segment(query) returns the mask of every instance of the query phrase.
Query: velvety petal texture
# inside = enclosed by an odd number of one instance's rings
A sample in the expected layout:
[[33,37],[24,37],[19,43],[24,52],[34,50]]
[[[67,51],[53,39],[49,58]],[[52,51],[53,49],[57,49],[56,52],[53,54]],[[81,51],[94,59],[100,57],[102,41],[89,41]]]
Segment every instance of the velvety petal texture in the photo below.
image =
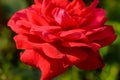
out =
[[104,67],[104,63],[100,55],[99,50],[102,47],[109,45],[116,39],[116,35],[111,25],[105,25],[106,20],[107,20],[106,16],[106,12],[104,9],[95,7],[99,4],[99,0],[93,0],[90,5],[87,6],[83,0],[34,0],[34,4],[29,7],[25,9],[23,9],[15,13],[11,18],[8,23],[8,25],[17,35],[16,34],[14,38],[16,45],[17,49],[21,49],[25,51],[20,53],[20,60],[24,63],[32,66],[38,68],[41,72],[41,76],[40,80],[51,80],[55,77],[61,74],[65,71],[67,70],[67,68],[74,65],[80,69],[85,70],[93,70]]

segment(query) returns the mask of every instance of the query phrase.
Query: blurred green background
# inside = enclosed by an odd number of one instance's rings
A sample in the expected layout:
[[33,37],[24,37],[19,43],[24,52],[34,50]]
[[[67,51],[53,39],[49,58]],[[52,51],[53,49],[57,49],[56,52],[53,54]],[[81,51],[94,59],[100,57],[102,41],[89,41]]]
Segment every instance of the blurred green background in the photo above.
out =
[[[19,53],[20,51],[16,49],[15,44],[12,38],[15,34],[15,33],[11,31],[11,29],[7,26],[7,22],[9,19],[13,14],[15,12],[26,7],[27,7],[33,3],[33,0],[0,0],[0,80],[39,80],[40,74],[40,72],[36,69],[26,65],[20,62],[19,57]],[[100,50],[101,52],[101,54],[106,64],[106,65],[102,70],[84,71],[78,69],[74,67],[75,66],[69,68],[66,72],[55,78],[54,80],[120,80],[120,4],[120,0],[100,0],[100,2],[99,7],[100,7],[104,8],[107,12],[107,14],[108,20],[106,24],[114,25],[113,26],[114,28],[116,33],[118,36],[117,40],[112,44],[109,46],[105,47]],[[93,1],[91,0],[85,0],[85,2],[89,4],[90,1]]]

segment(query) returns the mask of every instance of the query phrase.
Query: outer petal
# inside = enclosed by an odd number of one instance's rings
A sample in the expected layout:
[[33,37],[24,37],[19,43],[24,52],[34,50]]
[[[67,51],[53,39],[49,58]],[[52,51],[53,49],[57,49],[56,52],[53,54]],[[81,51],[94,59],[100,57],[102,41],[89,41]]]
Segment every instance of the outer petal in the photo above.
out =
[[42,45],[44,42],[43,40],[38,37],[40,36],[33,35],[29,35],[25,34],[27,35],[18,35],[14,37],[14,39],[16,43],[17,48],[20,49],[32,49],[35,48],[33,49],[37,48],[40,49]]
[[42,49],[45,54],[49,57],[51,58],[58,59],[62,58],[66,55],[64,53],[60,52],[57,48],[52,45],[48,43],[47,43],[43,45],[42,44]]
[[[85,60],[86,59],[88,54],[83,51],[82,48],[84,46],[78,47],[75,46],[71,47],[66,47],[62,45],[61,46],[61,42],[57,42],[52,44],[57,50],[65,55],[65,63],[69,64],[70,66],[76,64],[77,62],[81,62]],[[58,51],[57,53],[59,54]],[[51,54],[52,54],[52,53],[51,52]],[[55,56],[54,55],[54,57],[55,57]]]
[[62,45],[66,47],[87,47],[91,48],[91,46],[90,46],[86,43],[74,42],[62,42]]
[[86,49],[86,51],[88,54],[89,55],[87,59],[81,63],[78,63],[76,66],[81,69],[86,70],[94,70],[100,68],[102,68],[104,65],[103,61],[98,52],[94,52],[89,50],[87,51]]
[[97,43],[101,45],[101,46],[105,46],[111,44],[116,38],[116,34],[115,36],[114,31],[112,27],[110,26],[105,26],[100,28],[94,29],[92,30],[87,32],[86,35],[88,37],[89,41],[92,41]]
[[86,60],[88,56],[88,52],[87,54],[83,49],[82,51],[82,47],[73,47],[69,48],[66,48],[65,52],[66,50],[66,57],[68,60],[69,65],[75,65],[80,62],[82,62]]
[[27,9],[23,9],[23,10],[16,12],[9,21],[8,23],[8,27],[9,25],[13,31],[17,33],[28,33],[30,29],[30,27],[33,25],[27,21],[26,10]]
[[23,63],[24,61],[24,63],[35,67],[39,69],[39,71],[40,69],[42,73],[41,78],[40,80],[52,80],[52,78],[53,78],[60,74],[64,72],[68,66],[65,64],[63,59],[58,60],[54,59],[52,59],[48,58],[41,54],[44,54],[40,51],[30,50],[25,50],[25,51],[23,54],[22,52],[20,58]]
[[52,59],[58,59],[65,58],[65,61],[64,62],[70,65],[76,64],[77,62],[81,62],[85,60],[87,57],[87,53],[86,53],[83,51],[82,51],[80,47],[63,47],[58,43],[60,42],[53,44],[47,44],[49,43],[43,44],[42,49],[46,56]]
[[[20,53],[20,60],[26,64],[36,67],[39,67],[37,65],[38,61],[38,60],[39,59],[34,57],[39,55],[38,54],[37,55],[35,51],[31,49],[28,49],[26,50],[25,51]],[[44,63],[43,62],[43,64],[44,64]]]
[[97,51],[100,47],[101,49],[101,45],[100,45],[96,43],[86,43],[74,42],[63,42],[62,45],[66,47],[82,47],[86,48],[84,47],[92,49],[93,51]]

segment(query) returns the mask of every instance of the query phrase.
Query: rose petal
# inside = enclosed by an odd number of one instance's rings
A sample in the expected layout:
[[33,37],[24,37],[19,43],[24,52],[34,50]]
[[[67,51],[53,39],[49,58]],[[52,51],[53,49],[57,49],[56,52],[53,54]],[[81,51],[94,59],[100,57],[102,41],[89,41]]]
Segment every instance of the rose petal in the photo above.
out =
[[97,43],[92,42],[94,43],[90,43],[89,46],[91,46],[93,51],[95,51],[95,52],[99,50],[99,48],[103,47],[99,44]]
[[85,47],[90,48],[94,51],[97,51],[100,47],[101,49],[101,45],[97,44],[99,43],[86,43],[74,42],[62,42],[62,45],[66,47]]
[[114,31],[112,27],[110,26],[105,26],[100,28],[94,29],[92,30],[87,32],[86,35],[90,41],[96,42],[97,43],[101,45],[101,46],[105,46],[110,44],[111,43],[116,39],[116,34],[115,36]]
[[93,0],[93,1],[90,5],[89,7],[94,8],[98,5],[99,1],[100,0]]
[[66,48],[65,52],[66,54],[66,56],[68,60],[69,65],[74,65],[80,62],[82,62],[86,60],[88,56],[88,52],[87,54],[84,50],[81,50],[84,48],[78,47],[73,47],[69,48]]
[[42,0],[34,0],[35,3],[41,5],[42,4]]
[[[61,45],[61,42],[57,42],[51,45],[55,45],[53,46],[59,51],[65,55],[64,59],[65,57],[65,63],[69,64],[70,66],[76,64],[76,63],[84,61],[87,57],[88,54],[84,52],[86,51],[82,50],[83,49],[80,45],[80,47],[76,46],[68,47]],[[84,46],[84,48],[90,48],[85,46]]]
[[81,12],[82,13],[79,13],[80,16],[85,17],[86,15],[94,10],[98,4],[99,0],[94,0],[89,6],[82,9]]
[[44,40],[48,42],[52,42],[58,40],[60,38],[55,35],[61,30],[61,27],[57,26],[35,26],[31,28],[31,34],[33,34],[37,35],[43,39]]
[[59,51],[57,48],[50,44],[46,43],[47,44],[42,45],[42,49],[43,51],[48,57],[57,59],[62,58],[66,55],[65,54]]
[[69,1],[70,0],[52,0],[54,4],[55,4],[60,7],[65,8],[67,5]]
[[[8,27],[9,25],[13,31],[17,33],[28,33],[29,31],[30,26],[32,26],[32,24],[27,21],[27,17],[25,13],[26,13],[26,9],[22,9],[24,10],[21,10],[15,13],[9,21],[8,23]],[[24,23],[24,24],[23,25],[23,23]]]
[[86,23],[82,29],[88,30],[100,27],[100,26],[104,26],[103,25],[107,19],[106,16],[105,18],[106,13],[103,9],[99,8],[95,9],[94,13],[91,14],[94,14],[94,18],[92,17],[91,21],[89,21],[87,25]]
[[[38,58],[34,58],[35,56],[39,55],[35,53],[33,50],[30,49],[25,50],[25,51],[20,53],[20,60],[26,64],[31,65],[31,66],[37,67],[36,65],[37,65],[38,62]],[[34,59],[33,58],[34,58]]]
[[51,0],[45,0],[42,2],[42,6],[41,11],[43,14],[43,15],[47,17],[47,16],[51,16],[52,10],[57,6],[51,2],[53,1]]
[[63,59],[59,60],[54,59],[56,60],[50,59],[48,58],[43,55],[40,54],[42,54],[40,50],[39,54],[38,51],[32,50],[25,50],[25,51],[23,54],[22,52],[20,58],[23,63],[24,61],[24,63],[35,67],[39,69],[39,71],[40,69],[42,73],[41,78],[40,80],[52,80],[53,77],[57,76],[65,71],[68,66],[64,66],[67,64],[64,64],[64,60]]
[[76,65],[77,67],[83,70],[93,70],[104,67],[104,63],[98,52],[88,51],[86,49],[86,51],[88,54],[88,58],[84,61]]
[[78,40],[84,40],[85,42],[86,38],[86,37],[83,32],[85,31],[81,29],[74,29],[72,30],[67,31],[63,31],[60,33],[60,37],[65,40],[67,41],[67,40],[71,41]]
[[[86,26],[87,23],[89,25],[88,23],[92,22],[92,20],[94,16],[94,13],[95,11],[94,11],[96,9],[96,7],[99,1],[98,0],[95,0],[88,7],[84,7],[79,13],[78,15],[80,16],[78,17],[77,21],[78,21],[78,24],[80,26],[80,28],[83,27],[84,30],[84,26],[86,30],[90,28],[88,26]],[[91,28],[91,27],[90,27]]]
[[[75,28],[77,24],[75,21],[64,9],[60,8],[55,8],[52,13],[53,16],[55,20],[58,24],[62,26],[62,28],[66,28],[64,29],[68,28],[67,29],[71,27],[72,28]],[[74,26],[75,27],[73,27],[73,26]]]
[[36,32],[40,33],[44,31],[46,31],[52,33],[57,32],[61,30],[61,27],[57,26],[35,26],[31,28],[31,32]]
[[83,1],[84,0],[74,0],[68,4],[66,8],[66,10],[71,14],[75,14],[76,15],[77,14],[78,16],[81,11],[81,8],[82,10],[85,6],[85,5]]
[[43,43],[43,40],[38,37],[39,36],[33,35],[17,35],[14,37],[14,41],[15,39],[17,49],[29,49],[36,48],[40,49]]
[[49,25],[45,18],[41,15],[39,15],[39,13],[34,11],[31,7],[29,10],[28,8],[26,15],[27,13],[28,20],[32,23],[36,25],[43,26],[41,25],[48,26]]
[[90,46],[86,43],[74,42],[62,42],[62,45],[66,47],[87,47],[91,48],[91,46]]
[[60,38],[55,35],[47,31],[41,31],[43,32],[37,31],[32,31],[32,33],[37,35],[42,39],[47,42],[53,42],[57,40],[60,40],[58,39]]

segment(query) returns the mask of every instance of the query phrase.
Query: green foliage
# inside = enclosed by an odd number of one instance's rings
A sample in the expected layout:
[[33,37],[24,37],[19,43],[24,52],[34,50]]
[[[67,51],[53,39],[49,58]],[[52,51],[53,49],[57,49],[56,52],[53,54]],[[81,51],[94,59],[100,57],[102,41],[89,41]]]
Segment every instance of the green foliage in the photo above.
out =
[[[39,80],[40,74],[41,73],[37,70],[29,66],[27,66],[20,62],[19,57],[19,53],[20,51],[16,49],[15,44],[12,38],[13,38],[14,34],[7,26],[7,22],[9,18],[15,12],[23,8],[24,8],[33,3],[33,0],[0,0],[0,80],[26,80]],[[100,5],[98,6],[105,8],[103,9],[107,10],[108,22],[105,24],[109,24],[114,26],[115,31],[118,36],[116,40],[112,45],[105,47],[100,50],[101,54],[103,56],[105,63],[106,61],[106,66],[101,70],[86,71],[82,71],[73,66],[74,67],[71,67],[64,73],[54,79],[55,80],[120,80],[120,42],[120,5],[119,6],[120,0],[100,0]],[[85,0],[86,2],[87,4],[87,0]],[[89,0],[91,1],[93,0]]]

